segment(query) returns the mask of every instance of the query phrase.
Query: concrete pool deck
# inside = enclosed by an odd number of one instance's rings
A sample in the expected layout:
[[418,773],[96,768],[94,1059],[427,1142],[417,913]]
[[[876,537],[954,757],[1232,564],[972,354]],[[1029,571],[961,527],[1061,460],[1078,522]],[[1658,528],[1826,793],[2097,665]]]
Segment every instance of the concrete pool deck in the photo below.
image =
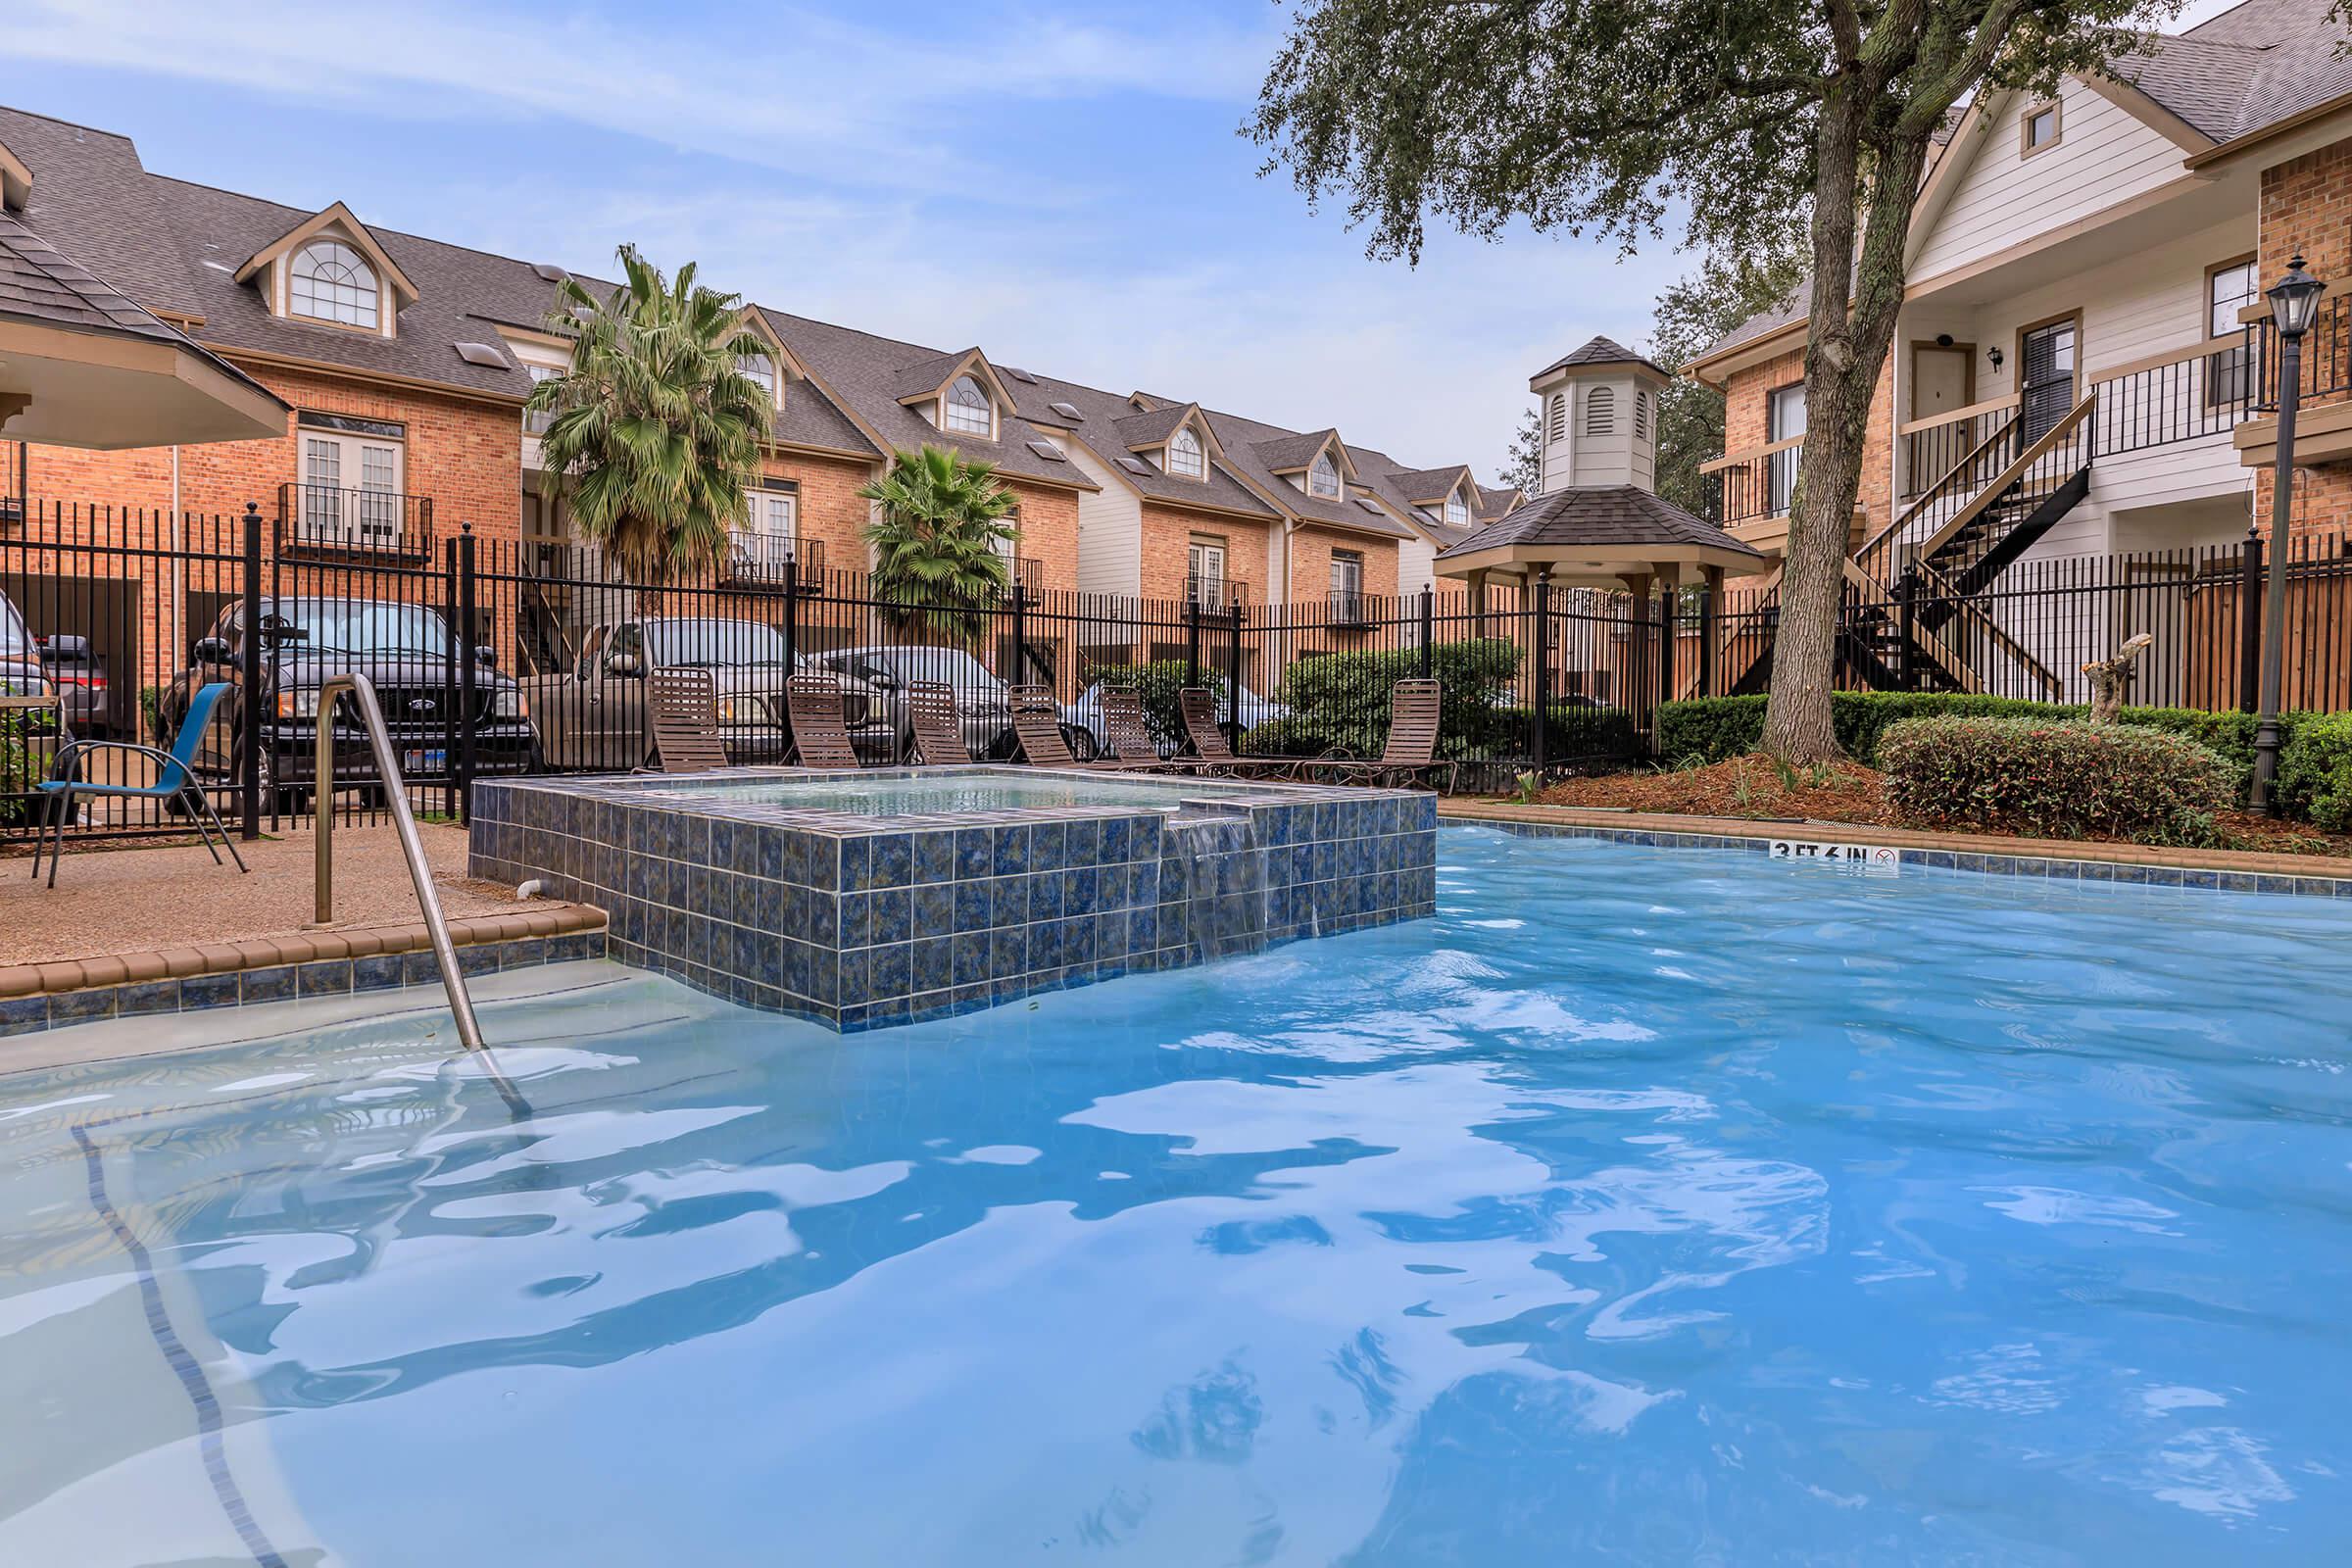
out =
[[1767,844],[1772,840],[1846,844],[1892,849],[1911,862],[2045,875],[2085,874],[2052,867],[2088,867],[2088,879],[2220,888],[2231,891],[2289,892],[2352,898],[2352,858],[1945,832],[1823,821],[1674,815],[1453,798],[1440,801],[1440,821],[1548,828],[1574,833],[1646,836],[1653,839]]

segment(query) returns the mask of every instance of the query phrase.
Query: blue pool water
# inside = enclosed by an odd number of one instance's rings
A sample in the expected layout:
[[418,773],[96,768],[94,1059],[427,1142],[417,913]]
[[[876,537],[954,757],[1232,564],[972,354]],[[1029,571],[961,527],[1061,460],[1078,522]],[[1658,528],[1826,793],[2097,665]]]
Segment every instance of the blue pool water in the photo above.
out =
[[936,1023],[846,1038],[641,980],[484,1012],[532,1112],[520,1121],[417,1014],[312,1031],[289,1041],[0,1078],[0,1561],[566,1564],[2321,1563],[2352,1554],[2352,904],[1906,871],[1900,877],[1451,828],[1442,838],[1441,917]]

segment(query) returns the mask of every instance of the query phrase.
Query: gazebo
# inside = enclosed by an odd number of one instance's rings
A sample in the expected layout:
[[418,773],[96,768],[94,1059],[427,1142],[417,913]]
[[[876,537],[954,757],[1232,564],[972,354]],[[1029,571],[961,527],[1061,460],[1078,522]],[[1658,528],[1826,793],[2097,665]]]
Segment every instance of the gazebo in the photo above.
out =
[[[1436,569],[1444,576],[1469,581],[1474,601],[1484,604],[1486,587],[1497,577],[1523,585],[1540,610],[1547,609],[1552,588],[1579,587],[1631,594],[1628,697],[1648,689],[1652,674],[1642,630],[1656,626],[1655,689],[1662,701],[1675,696],[1673,609],[1680,589],[1703,585],[1710,612],[1703,614],[1698,685],[1702,693],[1715,663],[1713,609],[1726,577],[1761,574],[1771,565],[1764,556],[1705,519],[1654,494],[1653,483],[1657,394],[1671,378],[1650,362],[1605,338],[1596,338],[1533,376],[1530,387],[1543,399],[1543,470],[1535,498],[1436,556]],[[1538,613],[1534,654],[1536,690],[1548,691],[1548,614]],[[1537,702],[1536,754],[1539,770],[1545,761],[1544,704]]]

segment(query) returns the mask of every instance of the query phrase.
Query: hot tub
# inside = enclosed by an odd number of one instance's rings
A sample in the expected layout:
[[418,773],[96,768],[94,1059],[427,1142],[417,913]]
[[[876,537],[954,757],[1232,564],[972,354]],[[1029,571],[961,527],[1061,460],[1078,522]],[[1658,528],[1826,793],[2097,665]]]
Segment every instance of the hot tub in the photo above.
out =
[[1435,899],[1435,796],[1422,792],[980,766],[915,770],[731,769],[688,778],[645,775],[476,781],[470,831],[471,874],[511,883],[539,878],[551,895],[603,906],[610,918],[610,955],[751,1006],[804,1015],[848,1031],[979,1009],[1026,996],[1431,914]]

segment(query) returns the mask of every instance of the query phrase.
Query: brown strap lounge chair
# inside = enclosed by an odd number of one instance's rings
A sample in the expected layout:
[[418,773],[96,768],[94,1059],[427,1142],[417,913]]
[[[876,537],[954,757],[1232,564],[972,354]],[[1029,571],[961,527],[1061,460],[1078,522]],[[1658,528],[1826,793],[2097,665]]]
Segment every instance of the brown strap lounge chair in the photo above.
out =
[[1059,710],[1047,686],[1024,683],[1007,688],[1012,723],[1023,758],[1030,765],[1066,768],[1079,766],[1061,731]]
[[1331,759],[1306,760],[1299,764],[1299,776],[1320,776],[1330,781],[1403,782],[1444,769],[1447,791],[1453,789],[1458,763],[1438,760],[1435,755],[1439,737],[1441,683],[1434,679],[1410,679],[1396,682],[1392,693],[1392,713],[1386,744],[1380,759],[1369,760]]
[[906,689],[911,731],[913,761],[926,766],[965,764],[973,760],[961,729],[954,689],[946,683],[925,681],[910,682]]
[[808,768],[855,768],[860,765],[848,730],[841,687],[835,675],[799,672],[788,679],[786,698],[796,763]]
[[1102,686],[1100,698],[1102,727],[1112,756],[1088,764],[1096,769],[1133,771],[1197,771],[1201,764],[1190,759],[1161,760],[1143,707],[1140,692],[1134,687]]
[[669,775],[700,772],[729,766],[717,725],[714,679],[710,669],[656,669],[646,677],[646,699],[654,740],[655,760],[660,771]]
[[1214,695],[1206,688],[1187,687],[1179,692],[1179,710],[1188,740],[1198,762],[1208,772],[1265,777],[1285,775],[1295,771],[1297,760],[1286,758],[1243,758],[1232,751],[1216,719]]

